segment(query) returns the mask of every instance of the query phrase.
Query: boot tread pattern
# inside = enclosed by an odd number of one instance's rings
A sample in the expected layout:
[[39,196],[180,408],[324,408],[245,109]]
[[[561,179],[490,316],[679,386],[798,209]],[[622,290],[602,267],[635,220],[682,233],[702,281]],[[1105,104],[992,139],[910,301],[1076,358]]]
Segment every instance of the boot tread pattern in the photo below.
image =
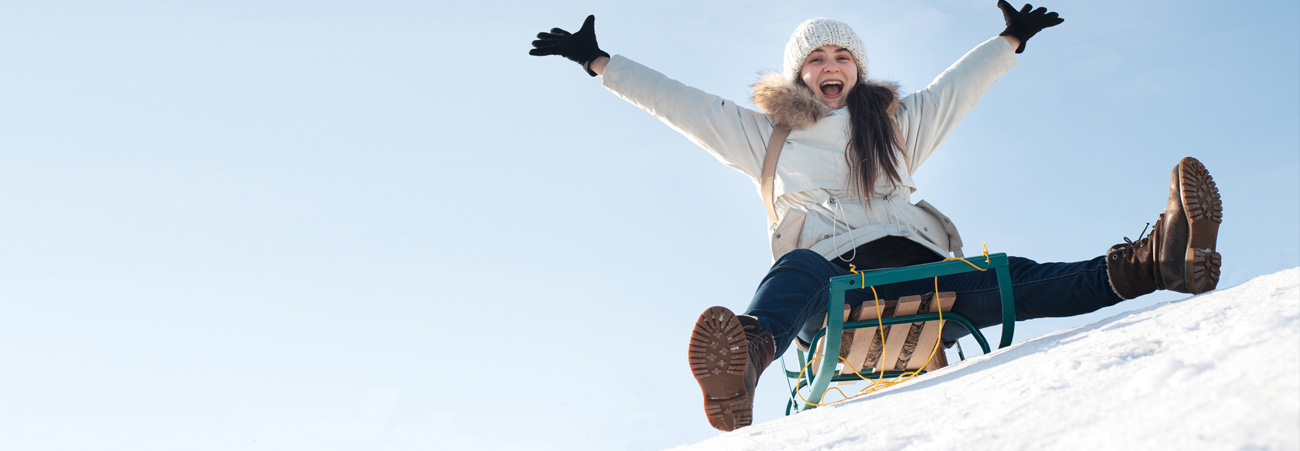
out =
[[689,359],[692,370],[696,377],[704,377],[726,373],[739,376],[743,376],[748,356],[748,348],[742,326],[732,313],[725,309],[716,307],[705,312],[697,322],[691,337],[689,352]]
[[745,391],[744,375],[748,360],[749,348],[742,324],[731,311],[723,307],[714,307],[705,311],[698,319],[692,332],[688,354],[690,369],[703,391],[705,412],[711,425],[719,430],[730,431],[750,424],[752,420],[752,403]]
[[1215,251],[1218,229],[1222,222],[1222,201],[1218,188],[1203,164],[1194,158],[1188,157],[1182,160],[1178,174],[1181,193],[1181,199],[1188,222],[1188,245],[1184,268],[1185,287],[1191,294],[1198,294],[1215,289],[1220,278],[1221,262],[1221,255]]
[[1193,275],[1191,279],[1194,285],[1191,287],[1194,293],[1201,293],[1214,290],[1220,277],[1221,261],[1221,257],[1218,252],[1195,249],[1193,251],[1194,255],[1191,263]]
[[1216,223],[1222,223],[1222,202],[1218,188],[1203,164],[1194,158],[1188,157],[1185,162],[1182,174],[1182,188],[1188,216],[1191,221],[1198,221],[1204,219],[1208,219]]
[[716,400],[712,402],[706,402],[705,406],[706,414],[712,426],[720,430],[729,431],[750,425],[752,421],[752,405],[743,393],[739,397],[727,400]]

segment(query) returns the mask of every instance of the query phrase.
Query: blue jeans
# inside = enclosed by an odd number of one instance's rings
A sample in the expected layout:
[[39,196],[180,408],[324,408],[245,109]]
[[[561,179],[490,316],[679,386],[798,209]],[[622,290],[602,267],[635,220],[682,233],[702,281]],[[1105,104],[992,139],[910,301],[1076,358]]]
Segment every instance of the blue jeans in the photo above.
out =
[[[797,335],[806,343],[821,327],[826,314],[829,278],[851,273],[807,249],[796,249],[779,258],[761,282],[746,313],[759,319],[762,327],[774,336],[778,356],[782,355]],[[1091,260],[1071,263],[1039,263],[1022,257],[1008,257],[1017,321],[1047,317],[1067,317],[1091,312],[1123,301],[1110,286],[1104,255]],[[939,291],[956,292],[956,300],[951,310],[964,316],[980,328],[1001,324],[1001,302],[995,273],[990,271],[962,273],[938,278]],[[882,300],[933,292],[935,280],[927,279],[876,286],[876,290]],[[846,293],[846,304],[853,305],[873,301],[871,290],[853,290]],[[943,330],[944,341],[952,341],[969,333],[964,327],[950,321]]]

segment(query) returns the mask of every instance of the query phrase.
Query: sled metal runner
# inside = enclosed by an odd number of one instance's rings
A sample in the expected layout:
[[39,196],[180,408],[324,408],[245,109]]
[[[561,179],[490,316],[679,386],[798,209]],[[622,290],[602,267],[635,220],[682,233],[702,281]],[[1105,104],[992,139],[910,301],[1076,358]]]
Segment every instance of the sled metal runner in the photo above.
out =
[[[869,271],[857,274],[835,277],[830,280],[827,312],[840,312],[845,309],[845,292],[887,284],[983,270],[993,270],[997,278],[1002,310],[1002,330],[999,348],[1010,346],[1014,332],[1015,310],[1006,253],[980,255],[962,261],[957,259],[899,268]],[[856,374],[839,375],[836,371],[844,331],[888,325],[905,324],[939,320],[940,313],[925,313],[906,316],[846,322],[841,315],[827,314],[826,327],[814,336],[809,346],[809,353],[796,349],[800,369],[806,366],[820,340],[826,339],[824,356],[817,364],[818,370],[810,382],[800,379],[800,371],[786,371],[787,377],[798,380],[798,384],[790,394],[786,414],[813,408],[820,403],[831,382],[862,381]],[[985,353],[991,352],[988,342],[979,329],[964,316],[953,312],[945,312],[941,314],[945,321],[951,320],[966,328]],[[865,378],[891,378],[903,375],[904,371],[862,373]],[[800,401],[797,392],[806,385],[811,387],[805,403]]]

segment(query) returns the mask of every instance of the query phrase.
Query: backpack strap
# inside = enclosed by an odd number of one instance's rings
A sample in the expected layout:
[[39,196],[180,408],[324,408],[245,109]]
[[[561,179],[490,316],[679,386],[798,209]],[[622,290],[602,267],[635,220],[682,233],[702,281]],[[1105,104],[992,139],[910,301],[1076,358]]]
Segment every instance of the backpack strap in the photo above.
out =
[[906,144],[906,141],[903,132],[896,121],[891,120],[897,137],[897,143],[903,157],[903,162],[907,171],[910,176],[912,173],[910,166]]
[[776,125],[767,145],[762,172],[760,189],[767,212],[770,223],[775,225],[778,219],[774,204],[774,176],[779,156],[790,130],[786,126]]

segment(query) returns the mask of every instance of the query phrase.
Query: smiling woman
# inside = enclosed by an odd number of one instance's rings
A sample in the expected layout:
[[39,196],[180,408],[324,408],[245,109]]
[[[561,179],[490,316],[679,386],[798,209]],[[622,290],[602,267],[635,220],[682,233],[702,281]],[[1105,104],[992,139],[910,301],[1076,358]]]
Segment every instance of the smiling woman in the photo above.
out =
[[[816,18],[798,25],[785,47],[783,72],[766,76],[754,86],[753,103],[766,112],[757,112],[682,84],[619,54],[612,57],[597,45],[592,15],[575,34],[556,28],[539,34],[530,55],[560,55],[576,62],[611,91],[667,123],[727,165],[772,188],[768,201],[773,264],[742,316],[724,307],[711,307],[696,319],[689,346],[688,364],[703,393],[706,416],[714,428],[731,430],[751,424],[754,387],[763,369],[797,340],[807,342],[823,322],[828,281],[852,270],[908,266],[960,255],[962,242],[953,223],[926,201],[912,202],[915,172],[937,151],[952,130],[1024,50],[1026,41],[1042,29],[1063,23],[1056,13],[1026,5],[1018,10],[1000,0],[1006,29],[975,47],[922,90],[900,97],[896,85],[870,81],[864,44],[846,23]],[[1173,169],[1168,203],[1150,237],[1115,245],[1103,255],[1086,261],[1042,264],[1023,257],[1009,257],[1017,320],[1080,315],[1161,289],[1198,293],[1216,288],[1220,257],[1214,249],[1222,211],[1216,185],[1199,161],[1187,157]],[[1000,299],[994,274],[973,272],[937,278],[938,290],[957,293],[952,309],[981,328],[1001,322]],[[875,286],[882,300],[930,292],[930,280]],[[942,331],[949,344],[968,331],[952,323]],[[870,293],[849,292],[849,305],[871,300]]]

